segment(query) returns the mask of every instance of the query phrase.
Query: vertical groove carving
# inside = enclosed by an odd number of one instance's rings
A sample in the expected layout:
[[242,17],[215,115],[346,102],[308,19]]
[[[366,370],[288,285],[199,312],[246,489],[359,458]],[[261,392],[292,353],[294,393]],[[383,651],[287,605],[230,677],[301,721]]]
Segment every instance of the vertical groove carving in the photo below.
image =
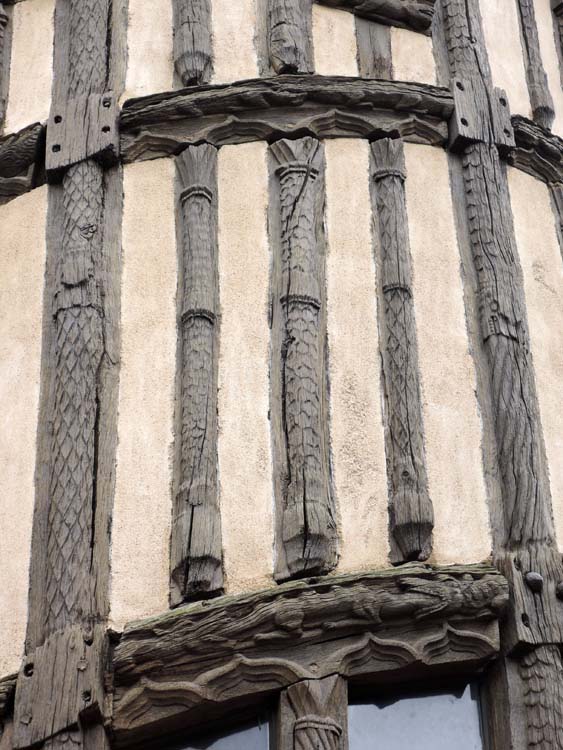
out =
[[347,750],[347,689],[345,680],[338,676],[332,676],[319,680],[307,680],[294,684],[281,694],[279,712],[279,733],[277,747],[281,750]]
[[176,161],[179,189],[178,216],[182,271],[181,275],[180,350],[180,396],[179,461],[171,543],[171,604],[176,605],[193,596],[220,593],[223,584],[221,562],[221,534],[217,479],[217,347],[218,279],[217,256],[217,150],[211,145],[190,146],[178,156]]
[[391,34],[390,27],[356,16],[355,21],[357,48],[358,68],[360,77],[392,80]]
[[527,81],[533,117],[538,124],[550,130],[555,116],[553,100],[549,88],[546,74],[543,66],[533,0],[516,0],[518,8],[521,34]]
[[428,559],[432,548],[433,510],[428,492],[418,362],[418,357],[412,288],[412,274],[404,182],[406,178],[403,147],[400,140],[382,139],[372,144],[372,172],[374,180],[379,233],[381,291],[383,315],[383,377],[387,417],[386,446],[390,495],[389,511],[390,515],[391,558],[394,563]]
[[173,50],[175,70],[183,86],[197,85],[209,82],[212,74],[211,0],[173,0],[174,25]]
[[[518,737],[514,750],[539,748],[562,749],[560,697],[563,686],[558,649],[550,644],[561,643],[560,616],[556,599],[556,584],[563,579],[562,561],[555,545],[548,474],[545,459],[526,317],[524,293],[513,227],[507,181],[494,140],[492,117],[494,110],[492,88],[477,6],[473,0],[441,0],[451,76],[473,85],[478,114],[487,125],[479,139],[466,145],[460,159],[470,244],[477,277],[481,338],[489,369],[492,416],[501,484],[501,507],[491,508],[495,561],[511,582],[511,612],[503,624],[503,648],[519,662],[515,680],[489,684],[495,692],[490,707],[494,746],[502,747],[521,709],[525,729]],[[511,657],[506,656],[506,672],[513,674]],[[528,4],[520,3],[521,12]]]
[[310,73],[314,72],[311,41],[312,35],[312,0],[268,0],[267,34],[268,38],[270,62],[273,69],[277,74],[288,73]]
[[275,221],[279,234],[272,291],[273,325],[272,372],[277,384],[273,388],[273,408],[278,414],[274,436],[276,448],[276,501],[278,518],[276,578],[280,580],[301,575],[325,572],[334,567],[336,560],[336,529],[329,473],[327,389],[325,360],[326,352],[326,313],[324,240],[322,230],[324,200],[323,149],[318,140],[308,137],[296,141],[282,140],[272,144],[270,151],[276,166],[275,175],[279,192],[274,197],[277,207]]

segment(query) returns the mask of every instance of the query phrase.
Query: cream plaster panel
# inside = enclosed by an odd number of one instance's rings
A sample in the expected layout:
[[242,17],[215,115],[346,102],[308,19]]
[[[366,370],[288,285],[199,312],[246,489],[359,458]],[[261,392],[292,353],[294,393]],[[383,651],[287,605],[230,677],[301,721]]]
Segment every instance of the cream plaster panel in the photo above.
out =
[[212,83],[224,83],[259,77],[257,53],[255,45],[257,0],[212,0],[212,21],[214,66]]
[[23,650],[26,625],[34,493],[34,475],[36,456],[36,436],[39,404],[43,298],[46,246],[47,187],[41,187],[0,207],[0,259],[1,264],[0,287],[0,454],[0,677],[18,670]]
[[436,68],[431,37],[404,29],[391,27],[391,55],[394,80],[419,82],[429,84],[436,84]]
[[168,608],[169,548],[172,506],[171,495],[176,343],[176,305],[177,265],[174,208],[174,163],[171,158],[126,165],[124,171],[124,190],[121,366],[118,411],[118,443],[116,463],[116,484],[112,536],[112,552],[111,615],[114,626],[120,628],[129,620],[153,615]]
[[559,546],[563,551],[563,431],[561,421],[561,405],[563,401],[563,265],[547,185],[516,169],[509,169],[509,184],[516,236],[523,273],[532,351],[541,417],[549,470],[554,516]]
[[406,192],[414,276],[413,289],[419,348],[429,489],[435,512],[434,546],[433,561],[440,563],[480,562],[489,556],[492,549],[482,461],[482,431],[476,396],[476,376],[467,334],[460,267],[461,262],[456,237],[446,152],[436,148],[405,144],[407,172]]
[[507,94],[512,114],[516,113],[531,117],[531,109],[527,85],[517,10],[517,0],[481,0],[480,7],[487,50],[494,85],[504,89]]
[[122,101],[131,98],[173,89],[173,35],[172,0],[155,0],[151,2],[144,0],[128,0],[128,10],[129,22],[127,35],[128,41],[128,57],[125,92],[122,96]]
[[550,5],[550,0],[535,0],[535,9],[542,60],[548,79],[548,84],[554,103],[554,107],[556,116],[552,128],[558,135],[563,136],[563,91],[559,63],[559,58],[556,46],[553,20]]
[[315,73],[325,75],[358,76],[357,49],[354,17],[351,13],[341,10],[313,4],[312,29]]
[[9,88],[5,124],[5,133],[15,132],[28,125],[38,121],[45,121],[49,116],[52,80],[53,55],[54,15],[55,0],[27,0],[13,7],[13,28]]
[[243,145],[223,147],[219,152],[219,258],[221,325],[220,329],[218,410],[219,424],[218,452],[225,577],[227,593],[235,593],[262,588],[273,584],[273,492],[269,413],[269,348],[270,332],[268,320],[269,256],[267,233],[268,179],[265,143],[256,142]]
[[327,280],[331,430],[331,440],[336,497],[341,519],[341,538],[339,572],[385,567],[388,563],[388,499],[384,440],[381,406],[380,364],[376,302],[376,285],[371,232],[371,204],[369,190],[369,143],[358,139],[339,139],[326,142],[326,214],[328,247]]

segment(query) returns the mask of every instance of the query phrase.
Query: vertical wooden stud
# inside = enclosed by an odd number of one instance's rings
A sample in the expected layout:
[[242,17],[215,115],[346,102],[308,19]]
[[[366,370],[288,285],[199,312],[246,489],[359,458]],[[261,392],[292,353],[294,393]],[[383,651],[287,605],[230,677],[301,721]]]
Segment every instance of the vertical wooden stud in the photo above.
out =
[[392,76],[391,28],[355,15],[355,22],[357,46],[358,68],[360,77],[391,80]]
[[283,692],[280,697],[278,721],[278,750],[316,750],[317,748],[325,750],[348,750],[347,713],[347,685],[345,680],[337,675],[318,680],[304,680],[293,685]]
[[207,144],[189,147],[177,157],[178,201],[177,212],[180,249],[180,292],[181,308],[179,316],[180,340],[179,411],[176,483],[171,541],[171,604],[175,606],[192,597],[216,594],[222,590],[221,535],[217,474],[217,369],[218,349],[217,328],[218,306],[217,229],[217,149]]
[[473,92],[479,122],[488,123],[463,144],[459,165],[465,198],[467,226],[478,286],[480,337],[489,373],[491,413],[501,485],[500,504],[491,508],[495,562],[511,582],[511,612],[503,624],[504,662],[489,682],[489,692],[495,692],[489,710],[493,749],[506,748],[509,737],[513,750],[528,750],[533,747],[563,748],[559,707],[563,690],[563,678],[557,653],[563,640],[558,585],[563,579],[563,566],[555,545],[549,484],[543,444],[525,308],[524,292],[513,227],[507,181],[494,135],[495,92],[492,88],[476,0],[442,0],[442,14],[451,78]]
[[336,531],[334,506],[329,475],[326,340],[325,252],[323,230],[324,187],[323,170],[323,147],[315,138],[308,137],[296,140],[280,140],[269,148],[275,167],[272,216],[274,255],[274,267],[272,283],[272,412],[275,464],[276,468],[277,546],[276,580],[329,571],[336,564]]
[[173,0],[174,31],[173,36],[173,53],[175,70],[183,86],[198,85],[209,82],[212,75],[212,45],[211,22],[211,0]]
[[555,116],[553,99],[550,92],[546,75],[542,60],[533,0],[516,0],[517,4],[528,88],[534,121],[543,127],[550,129]]
[[312,0],[267,0],[267,29],[270,63],[275,73],[313,73],[312,32]]
[[401,140],[381,139],[372,144],[372,174],[374,182],[374,211],[379,229],[380,293],[383,316],[383,378],[386,414],[386,447],[390,493],[390,525],[391,558],[394,563],[428,559],[432,548],[433,510],[428,491],[418,364],[418,356],[412,285],[412,272],[408,233],[408,222],[404,184],[406,177],[403,147]]
[[10,65],[11,29],[10,21],[11,11],[0,2],[0,128],[5,118],[8,90],[8,82]]

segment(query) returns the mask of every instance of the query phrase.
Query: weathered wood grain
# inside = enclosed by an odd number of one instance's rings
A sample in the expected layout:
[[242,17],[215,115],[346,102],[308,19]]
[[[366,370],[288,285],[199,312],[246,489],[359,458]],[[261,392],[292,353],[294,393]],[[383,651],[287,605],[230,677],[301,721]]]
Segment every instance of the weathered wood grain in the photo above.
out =
[[515,139],[515,148],[510,152],[509,161],[516,167],[543,181],[550,183],[563,182],[563,139],[548,131],[524,117],[518,115],[512,117]]
[[[495,136],[493,92],[477,6],[474,0],[443,0],[444,25],[452,80],[472,85],[479,120],[490,127],[479,128],[481,135],[462,145],[461,167],[465,196],[467,225],[476,274],[482,348],[488,365],[490,405],[501,489],[499,505],[491,508],[495,562],[507,576],[511,585],[510,613],[503,627],[504,665],[497,671],[506,677],[495,682],[495,705],[490,709],[493,747],[504,747],[509,736],[513,750],[526,750],[537,745],[537,726],[548,737],[557,737],[556,743],[542,746],[562,748],[559,710],[555,709],[562,687],[562,677],[555,666],[549,670],[553,679],[543,682],[537,663],[542,662],[541,654],[533,655],[535,649],[561,642],[561,604],[557,599],[557,585],[563,578],[561,558],[555,546],[548,475],[545,459],[526,316],[524,294],[513,227],[505,169],[501,164]],[[536,695],[528,701],[522,698],[532,683]],[[518,671],[513,670],[512,659],[520,660]]]
[[547,129],[551,128],[555,115],[553,99],[550,92],[546,73],[543,65],[541,53],[533,0],[516,0],[519,20],[522,45],[528,88],[534,121]]
[[198,85],[208,82],[211,78],[213,70],[213,62],[211,28],[211,0],[173,0],[174,29],[173,34],[173,53],[175,70],[183,86]]
[[[14,747],[22,748],[42,742],[52,746],[108,746],[103,723],[108,713],[105,685],[107,642],[104,621],[108,614],[109,536],[115,460],[119,299],[115,285],[119,285],[119,228],[121,204],[120,170],[116,168],[106,173],[86,148],[64,172],[61,185],[50,188],[47,294],[52,295],[47,305],[41,411],[49,427],[40,433],[31,571],[30,601],[25,660],[18,678],[14,722]],[[111,38],[109,0],[66,0],[57,4],[55,59],[52,117],[69,111],[76,102],[103,98],[108,81],[121,78],[108,68]],[[87,129],[73,129],[72,138],[87,142]]]
[[297,136],[307,132],[317,137],[354,136],[373,138],[381,134],[396,135],[420,143],[443,144],[447,139],[447,123],[453,111],[453,97],[447,89],[422,84],[323,76],[280,76],[270,79],[262,79],[226,85],[201,87],[194,91],[173,92],[130,100],[124,104],[121,116],[121,150],[125,161],[177,154],[188,145],[207,141],[216,146],[258,140],[275,140],[283,136]]
[[278,738],[276,746],[277,750],[310,750],[314,748],[323,748],[323,750],[348,750],[347,731],[348,693],[346,681],[339,676],[334,675],[320,680],[303,680],[291,686],[281,694],[278,709],[277,725],[278,729]]
[[30,190],[44,181],[43,173],[45,140],[45,127],[39,123],[35,123],[16,133],[0,138],[0,204]]
[[179,349],[179,420],[177,432],[175,494],[171,538],[170,600],[173,607],[190,598],[220,593],[223,585],[221,529],[218,498],[217,455],[218,278],[217,197],[217,150],[208,144],[188,148],[176,158],[178,187],[177,208],[180,272]]
[[327,384],[325,363],[326,344],[325,240],[323,233],[324,195],[324,152],[321,142],[309,137],[293,141],[280,140],[270,146],[274,175],[272,195],[271,236],[274,256],[271,286],[272,348],[271,373],[271,413],[275,462],[276,542],[275,576],[277,580],[309,574],[328,572],[336,563],[336,520],[329,473]]
[[371,168],[374,185],[374,214],[379,233],[379,289],[382,315],[382,333],[383,383],[386,426],[385,435],[388,479],[390,490],[389,502],[391,561],[395,563],[428,559],[432,549],[433,510],[429,494],[425,460],[424,439],[415,317],[412,284],[412,266],[409,247],[408,222],[404,184],[406,176],[403,147],[401,140],[381,139],[371,145],[372,160]]
[[430,27],[432,22],[436,0],[314,0],[320,4],[349,11],[361,17],[374,21],[385,24],[409,28],[415,31],[430,33]]
[[113,727],[118,746],[160,734],[165,726],[193,726],[225,710],[229,703],[255,705],[256,701],[298,681],[323,678],[334,674],[386,684],[391,673],[421,676],[447,667],[457,676],[485,665],[498,649],[498,619],[507,603],[507,586],[503,577],[487,566],[463,566],[438,569],[412,563],[402,568],[355,576],[322,578],[311,582],[290,582],[260,593],[200,602],[127,627],[114,653],[116,694]]
[[359,74],[362,78],[372,78],[386,80],[392,80],[391,34],[389,27],[357,16],[355,22],[358,66]]
[[0,127],[1,127],[5,117],[7,101],[10,66],[11,38],[11,10],[6,7],[0,2]]
[[270,65],[277,74],[297,73],[301,74],[314,72],[312,44],[312,0],[267,0],[267,33]]

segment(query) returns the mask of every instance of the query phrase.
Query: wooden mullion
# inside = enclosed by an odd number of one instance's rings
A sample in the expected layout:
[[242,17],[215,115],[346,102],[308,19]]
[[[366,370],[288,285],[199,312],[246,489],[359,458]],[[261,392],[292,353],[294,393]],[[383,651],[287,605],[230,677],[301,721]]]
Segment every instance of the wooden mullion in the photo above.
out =
[[356,16],[355,21],[358,65],[359,75],[363,78],[371,78],[387,80],[392,80],[391,32],[390,27]]

